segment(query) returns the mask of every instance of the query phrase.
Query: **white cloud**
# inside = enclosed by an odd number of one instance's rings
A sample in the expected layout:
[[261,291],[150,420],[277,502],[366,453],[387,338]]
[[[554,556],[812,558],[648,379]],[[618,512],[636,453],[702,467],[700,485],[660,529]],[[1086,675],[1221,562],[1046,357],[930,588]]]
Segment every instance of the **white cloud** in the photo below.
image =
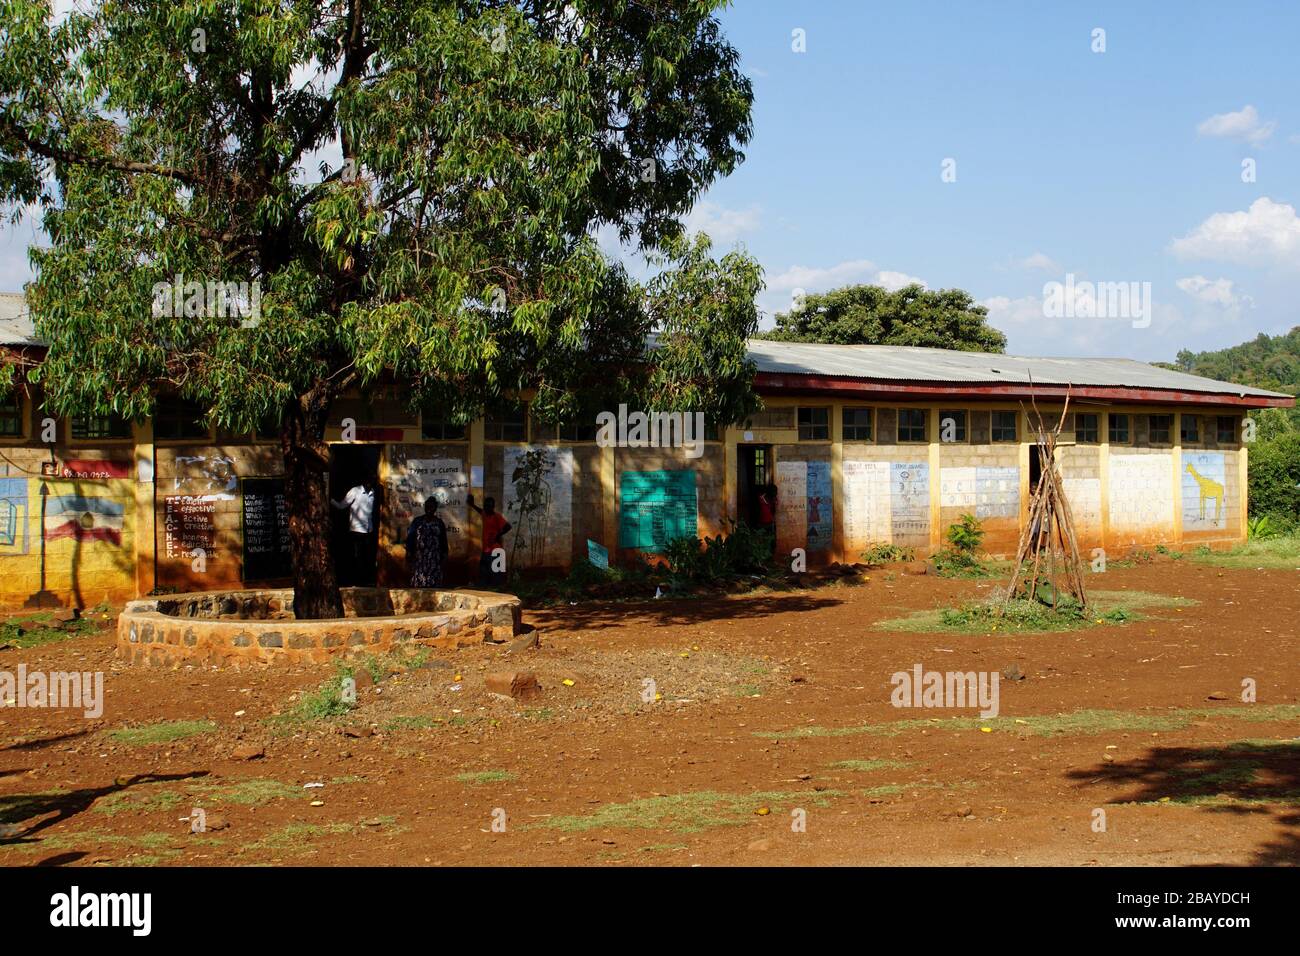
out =
[[1254,145],[1259,145],[1271,137],[1277,126],[1276,121],[1261,121],[1258,112],[1253,105],[1246,105],[1242,110],[1214,115],[1201,122],[1197,128],[1198,134],[1202,136],[1230,138],[1243,140]]
[[1006,296],[993,296],[978,303],[988,308],[988,319],[990,323],[1000,328],[1010,325],[1021,325],[1029,323],[1041,323],[1045,317],[1042,299],[1036,296],[1026,296],[1014,299]]
[[1236,314],[1243,308],[1253,307],[1254,302],[1251,296],[1235,291],[1233,279],[1221,278],[1212,280],[1199,274],[1194,276],[1178,279],[1175,284],[1180,290],[1201,302],[1219,307],[1230,313]]
[[1294,268],[1300,265],[1300,220],[1293,206],[1263,197],[1251,204],[1248,210],[1214,213],[1187,235],[1172,242],[1170,248],[1177,257],[1215,259],[1254,265],[1274,263]]
[[1015,260],[1014,265],[1019,268],[1029,270],[1039,270],[1051,273],[1060,273],[1064,270],[1054,259],[1042,252],[1036,252],[1022,259]]
[[761,217],[759,208],[755,206],[740,210],[727,208],[718,203],[710,201],[701,201],[692,208],[685,221],[686,230],[691,233],[703,232],[709,236],[716,246],[726,246],[732,244],[744,234],[751,233],[757,229]]
[[894,271],[882,270],[875,276],[875,283],[890,291],[895,291],[914,284],[926,287],[925,281],[917,277],[911,276],[905,273]]
[[867,259],[845,260],[829,267],[792,266],[769,280],[767,284],[768,291],[788,291],[799,289],[808,292],[819,292],[846,285],[863,282],[879,285],[891,291],[913,284],[927,285],[924,280],[899,271],[878,270],[874,262]]

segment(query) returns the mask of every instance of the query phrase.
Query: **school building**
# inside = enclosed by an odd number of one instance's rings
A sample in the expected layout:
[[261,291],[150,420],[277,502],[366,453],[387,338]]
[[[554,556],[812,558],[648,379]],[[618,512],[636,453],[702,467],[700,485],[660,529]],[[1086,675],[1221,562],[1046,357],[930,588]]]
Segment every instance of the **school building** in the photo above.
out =
[[[1227,546],[1246,537],[1248,431],[1243,422],[1250,409],[1295,405],[1291,396],[1169,371],[1131,360],[1030,358],[921,348],[795,344],[754,340],[750,345],[765,408],[745,423],[707,430],[703,448],[600,446],[595,420],[556,427],[531,419],[525,405],[498,410],[465,427],[407,409],[398,385],[339,400],[326,433],[331,445],[331,494],[338,499],[366,472],[379,482],[378,569],[380,585],[405,586],[404,532],[428,495],[439,496],[452,545],[449,585],[467,580],[477,566],[479,519],[467,508],[466,495],[491,496],[514,526],[508,559],[522,569],[562,568],[604,547],[612,560],[659,552],[674,536],[719,534],[734,520],[754,520],[758,489],[776,485],[778,549],[805,548],[810,563],[855,560],[871,544],[892,543],[926,554],[942,547],[944,530],[966,512],[981,519],[990,553],[1013,553],[1040,467],[1026,411],[1032,391],[1046,419],[1056,422],[1068,386],[1072,401],[1057,453],[1082,546],[1119,554],[1137,547]],[[40,391],[18,388],[0,408],[0,606],[18,608],[119,601],[151,593],[286,583],[290,557],[277,436],[221,434],[201,423],[201,410],[180,400],[162,401],[152,421],[130,422],[101,418],[54,420],[42,412]],[[0,348],[38,362],[41,354],[21,295],[0,295]],[[521,519],[514,476],[524,453],[545,449],[548,470],[537,507]]]

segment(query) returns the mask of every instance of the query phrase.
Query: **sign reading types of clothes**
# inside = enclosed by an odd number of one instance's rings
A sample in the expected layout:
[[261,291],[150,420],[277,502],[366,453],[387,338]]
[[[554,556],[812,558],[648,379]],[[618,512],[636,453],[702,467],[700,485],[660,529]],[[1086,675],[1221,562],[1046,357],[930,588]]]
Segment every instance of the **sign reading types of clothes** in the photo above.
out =
[[784,553],[797,546],[813,553],[831,548],[833,532],[833,514],[830,463],[825,461],[788,461],[776,463],[778,549]]
[[1206,530],[1220,530],[1226,527],[1227,514],[1225,457],[1223,452],[1184,452],[1182,458],[1181,492],[1182,496],[1182,523],[1185,530],[1199,531]]
[[690,470],[665,470],[663,471],[623,472],[620,478],[619,546],[655,553],[663,552],[672,540],[697,536],[697,502],[696,473]]
[[466,497],[469,487],[461,459],[407,459],[392,482],[393,498],[393,510],[396,526],[396,541],[401,544],[413,519],[424,513],[424,504],[427,498],[434,497],[439,501],[438,515],[446,525],[449,548],[452,554],[463,552],[468,511]]

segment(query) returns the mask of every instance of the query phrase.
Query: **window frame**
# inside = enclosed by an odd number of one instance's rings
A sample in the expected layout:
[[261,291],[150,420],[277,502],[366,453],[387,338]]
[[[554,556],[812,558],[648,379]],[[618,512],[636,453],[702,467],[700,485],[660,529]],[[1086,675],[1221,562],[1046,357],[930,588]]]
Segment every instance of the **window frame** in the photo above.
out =
[[[1164,446],[1173,444],[1174,415],[1168,413],[1148,414],[1148,443],[1152,445],[1159,445]],[[1167,419],[1167,424],[1159,430],[1164,433],[1165,438],[1157,438],[1156,434],[1157,430],[1156,419]]]
[[[896,443],[901,444],[928,444],[929,440],[928,432],[929,410],[924,408],[896,408]],[[905,426],[903,419],[905,414],[914,415],[920,415],[921,438],[904,437],[905,427],[910,435],[916,426],[911,424]]]
[[[1235,416],[1216,415],[1216,445],[1236,445],[1239,441],[1239,419]],[[1227,426],[1231,429],[1230,437],[1224,438],[1225,422],[1231,423]]]
[[[1200,415],[1179,414],[1179,426],[1180,444],[1201,444],[1200,425]],[[1193,429],[1190,435],[1187,430],[1187,425],[1190,420]]]
[[[505,404],[484,410],[483,419],[485,443],[511,444],[528,444],[531,427],[528,404],[521,403],[517,405]],[[516,438],[505,437],[505,431],[502,432],[502,437],[494,437],[493,428],[498,427],[502,429],[511,426],[518,426],[520,430],[520,437]],[[502,419],[494,421],[503,411],[518,415],[519,419]]]
[[[1075,444],[1100,445],[1100,413],[1076,413],[1075,418]],[[1080,419],[1089,418],[1093,423],[1090,429],[1091,438],[1081,437]]]
[[[831,441],[832,437],[831,426],[831,406],[796,406],[796,426],[799,442],[810,442]],[[819,413],[824,414],[824,422],[819,422],[812,420],[812,413]],[[804,422],[805,412],[809,413],[810,421]],[[816,432],[822,429],[826,432],[820,436]],[[805,427],[812,433],[805,434]]]
[[[1133,435],[1131,417],[1130,413],[1107,413],[1107,426],[1108,444],[1132,445]],[[1123,438],[1116,438],[1116,424],[1120,419],[1123,423]]]
[[[1019,427],[1019,416],[1017,411],[1004,409],[992,409],[990,419],[990,444],[1018,444],[1020,440]],[[1006,416],[1011,415],[1011,429],[1013,433],[1013,438],[998,437],[999,430],[1007,427],[998,423],[998,416]]]
[[[26,405],[24,397],[16,391],[10,394],[13,405],[13,423],[16,430],[11,432],[0,429],[0,440],[15,441],[20,441],[26,438]],[[11,417],[7,412],[7,408],[4,404],[0,404],[0,423],[5,421]]]
[[[969,444],[970,440],[969,417],[969,411],[965,409],[939,409],[939,423],[940,427],[939,438],[941,444]],[[954,440],[946,443],[943,438],[944,419],[951,416],[961,416],[957,427],[958,433]]]
[[[153,434],[155,443],[178,444],[188,443],[192,444],[212,442],[212,428],[202,419],[202,409],[199,403],[173,396],[160,396],[155,403],[154,413],[152,417]],[[187,420],[196,426],[194,434],[168,435],[159,435],[159,420],[168,420],[168,416],[160,416],[159,412],[165,402],[171,404],[184,403],[199,410],[200,417]],[[179,414],[175,419],[182,420]],[[197,431],[201,428],[202,432]]]
[[[874,443],[875,439],[875,408],[870,406],[843,406],[841,410],[841,441],[864,442]],[[845,417],[851,414],[866,413],[865,429],[867,433],[864,438],[858,433],[865,426],[860,422],[856,421],[851,424]],[[850,431],[855,432],[851,436]]]

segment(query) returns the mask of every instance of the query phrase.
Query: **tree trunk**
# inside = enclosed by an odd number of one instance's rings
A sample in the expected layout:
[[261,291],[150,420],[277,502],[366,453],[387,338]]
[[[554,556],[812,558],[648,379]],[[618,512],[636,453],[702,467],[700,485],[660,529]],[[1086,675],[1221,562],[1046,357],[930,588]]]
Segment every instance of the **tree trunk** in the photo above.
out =
[[331,515],[328,495],[329,467],[328,447],[324,440],[325,421],[336,391],[322,382],[285,408],[281,435],[285,474],[285,488],[294,580],[294,613],[299,620],[343,617],[343,607],[331,549]]

